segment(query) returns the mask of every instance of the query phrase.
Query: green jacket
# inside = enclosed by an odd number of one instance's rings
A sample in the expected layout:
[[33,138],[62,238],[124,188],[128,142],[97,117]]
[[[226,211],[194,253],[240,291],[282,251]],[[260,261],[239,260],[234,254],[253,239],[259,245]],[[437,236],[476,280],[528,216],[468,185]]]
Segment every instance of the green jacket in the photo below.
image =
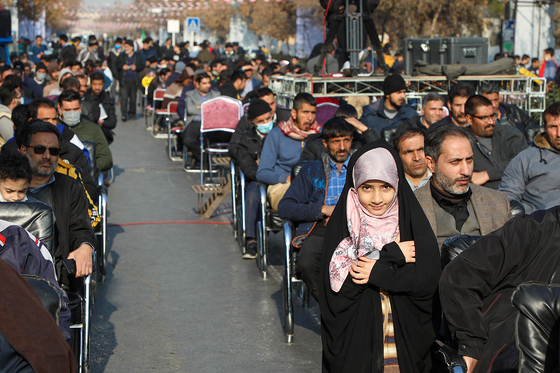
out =
[[[95,155],[97,171],[106,171],[112,168],[113,164],[112,155],[107,141],[100,126],[82,117],[81,123],[73,127],[69,126],[81,141],[90,141],[95,143]],[[66,125],[64,122],[59,119],[59,123]]]

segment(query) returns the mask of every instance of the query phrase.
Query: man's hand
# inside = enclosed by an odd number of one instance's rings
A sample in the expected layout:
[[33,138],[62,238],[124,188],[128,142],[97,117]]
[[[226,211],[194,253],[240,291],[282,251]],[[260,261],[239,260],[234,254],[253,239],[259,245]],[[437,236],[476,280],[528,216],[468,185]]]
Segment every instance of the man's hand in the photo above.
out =
[[355,118],[344,118],[344,120],[354,127],[357,131],[361,134],[367,130],[368,128],[367,126]]
[[477,185],[482,185],[489,181],[489,176],[487,171],[482,171],[478,172],[473,172],[472,179],[472,183],[476,184]]
[[478,360],[471,357],[465,356],[463,356],[464,361],[465,360],[467,367],[467,373],[471,373],[474,372],[475,366],[477,365],[478,361]]
[[92,259],[93,257],[93,250],[91,246],[87,244],[82,244],[80,247],[69,254],[68,259],[74,259],[76,263],[76,272],[75,276],[78,277],[86,276],[92,273],[92,269],[93,263]]
[[354,263],[351,267],[350,274],[353,278],[353,282],[357,284],[366,284],[369,279],[371,271],[377,260],[371,259],[363,256],[358,258],[358,262]]
[[105,120],[99,119],[98,122],[99,126],[102,126]]
[[288,175],[287,180],[286,178],[286,183],[290,183],[291,181],[291,175]]
[[136,67],[134,64],[130,66],[130,68],[132,71],[136,71]]
[[331,206],[323,205],[321,211],[322,215],[326,217],[330,217],[332,214],[334,210],[335,206]]
[[123,70],[127,71],[128,70],[131,68],[127,65],[123,65]]

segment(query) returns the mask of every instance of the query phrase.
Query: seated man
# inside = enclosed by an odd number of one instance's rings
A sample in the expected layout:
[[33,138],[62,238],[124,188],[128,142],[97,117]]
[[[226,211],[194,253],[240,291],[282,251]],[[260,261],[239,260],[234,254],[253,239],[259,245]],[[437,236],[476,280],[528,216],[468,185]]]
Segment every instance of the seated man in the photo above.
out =
[[523,205],[526,214],[539,210],[544,210],[560,204],[560,193],[558,188],[560,177],[560,103],[554,103],[547,108],[543,114],[544,132],[535,139],[535,147],[531,147],[523,151],[513,158],[505,170],[498,189],[506,194],[510,201],[515,201]]
[[256,233],[256,225],[258,220],[260,200],[260,195],[256,180],[256,176],[262,150],[265,141],[268,134],[272,129],[273,125],[272,118],[272,109],[266,101],[257,98],[252,100],[245,118],[252,126],[239,140],[237,147],[238,163],[246,178],[246,193],[245,200],[246,222],[246,251],[242,258],[247,259],[252,259],[256,257],[257,250]]
[[443,99],[438,93],[434,92],[430,92],[424,97],[422,101],[421,116],[417,116],[403,121],[399,124],[399,128],[404,127],[415,127],[420,129],[425,130],[429,129],[431,125],[441,120],[443,116],[443,106],[444,104]]
[[107,171],[111,169],[113,165],[112,155],[107,141],[99,125],[81,117],[81,111],[82,107],[80,94],[73,90],[67,90],[62,92],[58,99],[59,115],[59,124],[63,124],[69,127],[79,137],[81,141],[91,141],[95,143],[95,154],[97,169],[98,172]]
[[[260,98],[268,103],[272,110],[273,127],[276,127],[280,122],[289,120],[291,114],[289,109],[277,107],[276,98],[272,90],[266,87],[262,87],[256,91],[256,98]],[[228,148],[230,157],[237,161],[237,152],[238,148],[237,145],[243,135],[252,128],[252,126],[246,114],[242,116],[237,125],[229,143]]]
[[[183,143],[192,154],[192,158],[191,167],[195,168],[195,163],[200,161],[200,138],[201,116],[201,106],[203,102],[210,100],[219,96],[219,93],[211,89],[211,82],[210,77],[206,72],[202,72],[195,75],[195,81],[198,86],[197,89],[187,92],[186,97],[186,104],[187,118],[183,132]],[[209,136],[214,136],[214,141],[221,141],[224,137],[224,133],[216,133]],[[229,135],[226,140],[229,140]]]
[[299,93],[294,99],[291,113],[291,117],[288,121],[282,122],[277,127],[272,129],[263,148],[262,154],[257,173],[257,180],[261,183],[268,185],[267,192],[267,196],[273,211],[277,211],[279,202],[290,185],[291,177],[291,168],[299,159],[307,136],[314,133],[318,133],[322,130],[320,126],[316,121],[316,102],[313,96],[308,93]]
[[372,129],[380,136],[381,132],[384,128],[397,125],[403,121],[417,116],[417,111],[405,102],[406,83],[402,76],[398,74],[387,75],[383,83],[384,98],[363,107],[363,115],[359,120]]
[[96,71],[89,75],[91,84],[84,97],[84,101],[90,102],[94,105],[98,106],[100,114],[98,118],[93,118],[95,121],[101,128],[109,144],[113,143],[113,135],[112,130],[116,128],[117,120],[114,102],[114,98],[109,93],[103,89],[104,85],[104,74],[98,71]]
[[437,238],[440,249],[443,242],[446,238],[462,234],[475,235],[485,235],[501,227],[505,222],[511,218],[511,211],[509,202],[503,193],[471,183],[473,168],[473,153],[470,134],[463,128],[456,126],[444,125],[430,132],[425,139],[425,150],[427,165],[432,175],[430,182],[423,187],[416,190],[415,194],[429,221],[433,231]]
[[399,128],[395,133],[395,138],[392,146],[397,150],[402,161],[405,175],[408,183],[412,190],[415,191],[428,183],[432,175],[427,166],[424,148],[424,132],[419,128],[411,127]]
[[244,90],[247,78],[245,73],[239,70],[235,70],[230,77],[228,81],[219,87],[220,95],[227,96],[236,99],[240,100],[243,98],[239,95]]
[[[548,210],[535,212],[531,215],[520,215],[515,217],[498,230],[480,239],[446,266],[441,276],[439,289],[442,308],[452,336],[458,343],[458,352],[464,359],[470,372],[518,372],[517,366],[519,353],[516,347],[516,331],[518,310],[512,304],[512,294],[521,283],[538,282],[548,284],[558,284],[558,263],[560,263],[560,251],[557,244],[560,239],[560,207],[557,206]],[[543,304],[541,307],[552,316],[548,304]],[[549,340],[557,340],[557,335],[552,332]],[[557,367],[558,361],[557,357],[550,365]],[[547,351],[541,350],[542,356],[549,357]],[[552,353],[557,356],[557,349]],[[542,343],[550,343],[547,339]],[[542,337],[529,336],[538,339]]]
[[19,151],[27,156],[32,169],[32,180],[28,189],[29,195],[46,204],[52,206],[56,221],[56,237],[57,247],[55,253],[56,270],[59,283],[66,285],[70,284],[67,272],[63,265],[62,259],[74,259],[76,263],[76,277],[86,276],[92,273],[92,257],[95,245],[95,240],[88,213],[88,204],[85,192],[81,184],[77,181],[67,176],[55,172],[58,162],[58,156],[60,152],[60,134],[56,128],[49,123],[36,121],[27,127],[21,137],[22,142]]
[[506,104],[502,102],[502,98],[500,95],[500,88],[496,84],[490,83],[486,83],[479,89],[479,93],[491,101],[494,111],[497,116],[497,124],[509,125],[515,127],[521,132],[525,134],[525,130],[529,127],[537,126],[538,124],[529,116],[525,112],[515,105]]
[[512,126],[496,124],[496,115],[491,102],[485,96],[475,95],[469,98],[465,105],[465,110],[467,121],[470,127],[467,127],[474,135],[475,144],[473,145],[474,163],[474,171],[472,177],[472,183],[494,189],[497,189],[505,169],[509,163],[518,153],[527,148],[527,144],[525,138],[521,132]]
[[[325,227],[343,190],[346,180],[346,172],[351,152],[352,136],[354,128],[341,118],[333,118],[326,122],[323,129],[323,143],[327,150],[319,160],[305,164],[286,192],[279,204],[278,211],[281,218],[288,218],[300,224],[298,228],[297,236],[294,240],[294,246],[301,247],[296,265],[296,271],[307,286],[311,295],[318,301],[319,274]],[[306,237],[305,241],[301,245],[301,238]]]
[[447,103],[450,115],[434,123],[430,127],[430,131],[442,125],[450,125],[452,124],[461,127],[466,127],[468,124],[465,112],[465,105],[468,99],[475,94],[474,89],[470,83],[461,82],[452,85],[448,93],[448,101]]

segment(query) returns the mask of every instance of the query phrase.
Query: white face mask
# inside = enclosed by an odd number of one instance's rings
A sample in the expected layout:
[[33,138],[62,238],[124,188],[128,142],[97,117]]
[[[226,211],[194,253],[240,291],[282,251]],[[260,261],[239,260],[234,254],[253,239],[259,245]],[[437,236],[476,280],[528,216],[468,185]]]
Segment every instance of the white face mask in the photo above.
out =
[[46,74],[44,73],[38,73],[37,72],[36,77],[38,81],[42,81],[45,80],[46,76]]
[[79,111],[73,111],[63,112],[63,119],[64,123],[70,127],[73,127],[79,124],[81,115],[81,110]]

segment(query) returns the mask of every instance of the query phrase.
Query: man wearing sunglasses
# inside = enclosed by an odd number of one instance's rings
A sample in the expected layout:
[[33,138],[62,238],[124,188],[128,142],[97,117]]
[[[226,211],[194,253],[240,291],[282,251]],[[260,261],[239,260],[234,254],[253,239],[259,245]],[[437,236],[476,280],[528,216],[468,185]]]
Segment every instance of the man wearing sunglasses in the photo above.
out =
[[491,188],[497,190],[504,171],[509,163],[518,153],[527,148],[527,144],[524,135],[518,130],[512,126],[496,124],[497,116],[492,105],[492,102],[482,95],[474,95],[469,98],[465,105],[465,113],[469,128],[475,137],[475,143],[473,144],[474,170],[471,181],[475,184]]
[[55,255],[57,276],[60,283],[71,286],[69,276],[63,265],[62,259],[74,259],[76,263],[76,277],[87,276],[92,272],[92,258],[95,240],[88,213],[88,201],[82,185],[71,177],[55,172],[58,164],[58,157],[60,153],[60,144],[61,136],[56,127],[46,122],[37,121],[30,124],[23,132],[21,138],[17,138],[20,153],[26,154],[32,169],[32,179],[27,193],[40,201],[53,207],[56,223],[55,241],[57,245]]

